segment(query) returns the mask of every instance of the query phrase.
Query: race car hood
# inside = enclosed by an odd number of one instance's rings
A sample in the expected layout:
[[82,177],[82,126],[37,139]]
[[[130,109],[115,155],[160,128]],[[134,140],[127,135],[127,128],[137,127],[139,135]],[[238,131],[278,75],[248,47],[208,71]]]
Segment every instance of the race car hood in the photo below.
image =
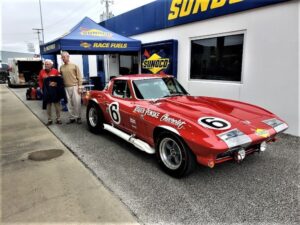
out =
[[[275,115],[268,111],[259,107],[237,101],[217,98],[205,97],[181,96],[177,97],[172,97],[163,99],[159,104],[159,108],[171,114],[176,114],[178,118],[183,118],[191,122],[197,122],[200,118],[211,117],[222,119],[230,123],[230,128],[237,128],[241,129],[244,133],[253,133],[254,130],[258,128],[267,129],[271,128],[262,122],[264,120],[276,117]],[[215,129],[211,130],[217,135],[219,133],[224,132],[224,129]]]
[[228,115],[233,118],[240,120],[249,120],[259,118],[259,117],[272,115],[272,113],[266,110],[259,107],[237,101],[218,98],[204,97],[182,96],[171,98],[166,99],[166,103],[174,105],[177,108],[181,110],[185,113],[197,112],[198,115],[203,114],[210,116],[216,116],[220,114],[223,115]]

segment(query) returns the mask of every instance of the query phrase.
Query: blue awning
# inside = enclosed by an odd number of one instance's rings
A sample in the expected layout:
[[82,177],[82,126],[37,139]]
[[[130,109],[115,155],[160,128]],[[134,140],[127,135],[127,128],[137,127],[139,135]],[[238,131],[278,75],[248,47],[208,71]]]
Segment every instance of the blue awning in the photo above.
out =
[[141,45],[141,41],[125,37],[111,31],[101,26],[94,21],[87,17],[85,17],[82,21],[77,24],[71,31],[59,38],[55,40],[40,46],[41,48],[41,54],[58,54],[62,51],[67,51],[72,54],[95,54],[114,53],[118,53],[135,52],[140,51]]

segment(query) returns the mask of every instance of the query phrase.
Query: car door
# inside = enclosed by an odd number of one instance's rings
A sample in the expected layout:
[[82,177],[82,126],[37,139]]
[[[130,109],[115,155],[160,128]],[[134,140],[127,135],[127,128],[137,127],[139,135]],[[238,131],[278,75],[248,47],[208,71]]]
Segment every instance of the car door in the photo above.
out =
[[111,91],[112,91],[107,103],[107,110],[110,116],[111,122],[116,126],[127,132],[131,133],[130,122],[130,115],[132,114],[133,102],[132,95],[130,90],[128,86],[128,81],[126,80],[116,79],[118,80],[114,80],[113,86]]
[[[152,139],[153,128],[155,121],[153,124],[153,120],[158,120],[159,113],[152,110],[152,105],[150,100],[147,100],[143,98],[143,97],[135,85],[133,81],[131,84],[132,91],[135,95],[135,100],[133,105],[132,112],[130,119],[131,127],[132,127],[132,131],[138,138],[147,142],[148,143],[150,143]],[[149,89],[149,93],[153,92],[153,90]]]

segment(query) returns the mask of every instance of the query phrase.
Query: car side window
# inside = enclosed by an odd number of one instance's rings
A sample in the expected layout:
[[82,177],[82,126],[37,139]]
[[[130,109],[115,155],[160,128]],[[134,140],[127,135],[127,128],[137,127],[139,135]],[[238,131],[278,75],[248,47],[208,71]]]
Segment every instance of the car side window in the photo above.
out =
[[120,98],[131,98],[131,94],[128,84],[126,80],[115,80],[113,84],[113,86],[112,95]]

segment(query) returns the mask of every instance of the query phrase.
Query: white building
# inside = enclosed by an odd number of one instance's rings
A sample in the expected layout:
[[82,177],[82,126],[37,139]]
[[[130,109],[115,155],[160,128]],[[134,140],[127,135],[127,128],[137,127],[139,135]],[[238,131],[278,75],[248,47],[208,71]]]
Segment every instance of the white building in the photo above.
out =
[[0,51],[0,61],[6,63],[7,63],[9,58],[31,58],[35,56],[35,54],[31,53],[14,52],[8,51]]
[[[143,44],[173,39],[178,41],[177,68],[177,78],[190,94],[195,95],[212,96],[233,99],[257,105],[267,109],[285,120],[289,125],[289,129],[285,132],[290,134],[300,136],[300,103],[299,90],[300,82],[299,67],[300,61],[299,57],[300,1],[296,0],[288,1],[259,1],[255,3],[251,0],[210,0],[208,5],[204,5],[204,1],[198,0],[177,0],[163,1],[159,0],[104,22],[105,27],[118,33],[128,35],[135,39],[141,40]],[[156,14],[151,14],[154,4],[164,4],[163,9],[159,9],[163,18]],[[245,8],[250,1],[259,6]],[[132,20],[132,16],[138,15],[142,12],[136,21]],[[122,21],[128,25],[128,29],[122,25]],[[149,24],[143,24],[139,21],[145,21]],[[199,9],[195,8],[198,2]],[[200,18],[201,12],[204,18]],[[197,14],[198,18],[192,18]],[[176,25],[176,19],[180,21]],[[151,25],[151,21],[157,23]],[[117,28],[112,24],[118,24]],[[132,26],[136,30],[132,32]],[[161,27],[156,26],[164,23]],[[161,23],[160,20],[166,20]]]

